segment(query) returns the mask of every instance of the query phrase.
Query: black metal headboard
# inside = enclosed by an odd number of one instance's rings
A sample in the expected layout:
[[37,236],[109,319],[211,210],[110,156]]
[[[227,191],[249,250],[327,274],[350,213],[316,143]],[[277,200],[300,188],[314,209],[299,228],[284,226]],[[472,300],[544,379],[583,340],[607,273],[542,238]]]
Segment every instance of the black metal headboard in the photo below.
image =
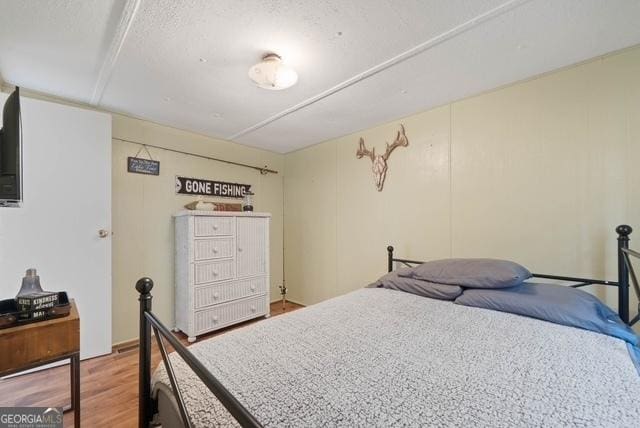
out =
[[[640,301],[640,289],[636,275],[631,261],[631,257],[640,259],[640,253],[629,249],[629,236],[632,232],[632,228],[627,225],[621,225],[616,228],[618,247],[618,281],[611,281],[596,279],[573,277],[534,273],[532,277],[562,281],[571,282],[570,287],[577,288],[592,285],[600,285],[613,286],[618,288],[618,313],[623,322],[631,326],[640,320],[640,302],[637,309],[638,313],[630,321],[629,308],[629,291],[630,279],[637,297]],[[420,264],[425,262],[409,259],[397,258],[393,256],[394,246],[387,246],[388,260],[387,264],[388,272],[393,271],[395,262],[408,266],[412,266]]]

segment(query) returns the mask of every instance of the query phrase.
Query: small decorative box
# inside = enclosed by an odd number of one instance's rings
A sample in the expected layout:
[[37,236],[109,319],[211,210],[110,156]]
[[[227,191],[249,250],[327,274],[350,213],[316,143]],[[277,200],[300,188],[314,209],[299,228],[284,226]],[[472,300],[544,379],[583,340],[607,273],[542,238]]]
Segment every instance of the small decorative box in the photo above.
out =
[[59,300],[59,296],[57,292],[51,292],[43,291],[41,292],[35,292],[17,297],[16,301],[18,309],[21,313],[21,318],[40,318],[45,316],[46,312],[45,310],[53,307],[57,305]]
[[[70,303],[66,292],[51,293],[49,292],[42,292],[45,294],[54,294],[55,297],[40,296],[46,298],[35,305],[48,305],[46,306],[41,306],[37,309],[21,310],[17,299],[0,300],[0,329],[38,321],[67,316],[70,312]],[[18,299],[21,299],[26,296],[22,296]]]

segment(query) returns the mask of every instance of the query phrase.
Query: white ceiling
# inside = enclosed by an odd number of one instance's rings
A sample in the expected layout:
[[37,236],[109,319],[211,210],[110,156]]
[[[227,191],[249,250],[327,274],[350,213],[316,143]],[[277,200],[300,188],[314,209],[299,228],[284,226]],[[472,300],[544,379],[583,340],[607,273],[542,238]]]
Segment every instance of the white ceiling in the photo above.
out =
[[[0,0],[0,75],[11,84],[219,138],[283,153],[356,131],[612,51],[640,43],[640,0],[242,0]],[[268,52],[276,52],[299,73],[299,84],[285,91],[267,91],[255,87],[247,77],[248,68]]]

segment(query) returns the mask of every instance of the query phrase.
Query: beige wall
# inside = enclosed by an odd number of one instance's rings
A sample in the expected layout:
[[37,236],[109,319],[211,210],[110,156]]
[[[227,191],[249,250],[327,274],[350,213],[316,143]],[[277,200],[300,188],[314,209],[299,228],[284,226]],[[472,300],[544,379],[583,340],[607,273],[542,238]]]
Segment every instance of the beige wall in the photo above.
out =
[[[271,299],[277,301],[283,274],[283,194],[284,156],[282,155],[200,135],[117,114],[112,113],[112,280],[112,331],[114,344],[138,338],[138,304],[134,284],[141,276],[148,276],[155,280],[153,309],[168,326],[173,325],[173,265],[174,261],[173,214],[195,198],[175,194],[175,176],[179,175],[251,184],[254,193],[254,210],[272,213],[270,247]],[[259,166],[267,165],[280,173],[261,175],[258,171],[150,147],[153,158],[161,162],[160,175],[156,177],[127,173],[126,158],[136,154],[140,146],[118,140],[119,138]],[[22,89],[20,95],[92,110],[99,110],[93,107]],[[0,90],[8,92],[14,87],[0,86]],[[217,199],[224,202],[233,202],[237,200]],[[141,157],[147,154],[143,151]]]
[[[623,221],[636,227],[635,239],[640,243],[640,167],[640,49],[635,49],[428,111],[283,156],[113,114],[113,136],[258,165],[268,165],[281,174],[262,176],[256,171],[151,148],[154,158],[161,161],[161,176],[151,177],[126,173],[126,157],[136,154],[138,146],[113,139],[113,343],[137,338],[137,296],[132,285],[144,274],[155,279],[154,309],[165,322],[173,324],[173,231],[171,215],[192,199],[174,194],[174,175],[183,175],[250,183],[256,191],[256,210],[272,212],[271,245],[271,292],[274,299],[282,280],[283,206],[284,201],[286,277],[290,300],[310,304],[359,288],[384,272],[386,244],[393,244],[401,256],[424,259],[452,256],[482,256],[505,257],[520,261],[536,271],[615,277],[615,238],[611,229]],[[405,124],[411,146],[397,149],[392,155],[384,191],[378,194],[373,184],[368,160],[354,158],[359,136],[379,151],[394,137],[399,122]],[[615,305],[615,290],[610,291],[608,302]]]
[[[285,155],[285,273],[291,299],[308,305],[363,286],[385,272],[385,246],[393,243],[399,256],[422,259],[452,256],[509,258],[521,262],[534,271],[615,278],[615,225],[625,222],[637,227],[636,239],[640,242],[640,84],[640,49],[634,49],[451,104]],[[355,159],[358,137],[363,136],[367,145],[384,151],[384,142],[393,139],[399,123],[404,123],[411,146],[394,150],[384,191],[377,192],[372,181],[369,159]],[[609,302],[615,306],[615,293],[609,293]]]
[[[283,156],[162,126],[148,122],[113,114],[113,181],[112,192],[113,262],[113,342],[117,343],[138,337],[138,304],[134,284],[141,276],[150,276],[155,282],[153,306],[155,313],[169,325],[173,325],[174,245],[173,220],[172,215],[195,198],[175,194],[175,176],[179,175],[251,184],[256,195],[254,203],[256,211],[272,212],[271,235],[271,291],[273,300],[277,299],[282,278],[283,194]],[[160,176],[149,176],[127,173],[126,158],[136,154],[140,146],[120,141],[116,138],[131,140],[260,166],[267,165],[272,169],[278,170],[280,174],[261,175],[258,171],[158,149],[150,148],[153,158],[161,163]]]

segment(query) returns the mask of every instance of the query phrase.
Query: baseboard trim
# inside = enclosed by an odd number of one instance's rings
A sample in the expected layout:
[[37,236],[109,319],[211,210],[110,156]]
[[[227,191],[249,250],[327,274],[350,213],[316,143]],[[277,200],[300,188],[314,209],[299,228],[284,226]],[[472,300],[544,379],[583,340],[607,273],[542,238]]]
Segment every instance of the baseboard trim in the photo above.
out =
[[113,344],[112,347],[112,352],[124,352],[125,350],[129,350],[129,348],[137,347],[139,343],[139,338],[134,338],[136,339],[131,339]]
[[[303,307],[307,306],[303,304],[292,300],[287,299],[285,300],[288,304],[289,303],[295,304]],[[282,303],[282,299],[277,299],[270,302],[270,304]]]

